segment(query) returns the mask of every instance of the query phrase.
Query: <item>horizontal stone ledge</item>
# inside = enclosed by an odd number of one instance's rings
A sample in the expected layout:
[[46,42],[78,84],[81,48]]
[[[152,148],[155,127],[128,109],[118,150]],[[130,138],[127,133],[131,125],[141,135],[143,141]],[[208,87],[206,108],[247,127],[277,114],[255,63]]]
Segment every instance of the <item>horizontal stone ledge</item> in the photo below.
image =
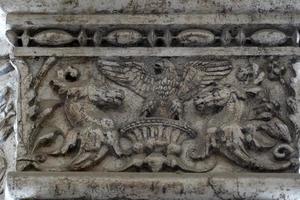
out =
[[7,22],[10,26],[19,28],[40,27],[57,27],[76,26],[80,25],[84,27],[88,27],[92,26],[101,27],[101,25],[174,25],[227,25],[231,24],[240,25],[258,25],[262,24],[285,25],[300,25],[300,14],[294,14],[284,13],[286,14],[275,13],[263,14],[253,13],[251,14],[179,14],[157,15],[139,15],[117,14],[87,15],[60,15],[38,14],[7,14]]
[[224,12],[233,12],[237,13],[250,12],[300,12],[300,2],[296,0],[271,0],[267,1],[253,0],[252,1],[242,0],[237,1],[231,0],[189,0],[185,3],[181,0],[164,1],[160,0],[120,0],[78,0],[74,1],[56,0],[47,1],[37,0],[27,0],[25,5],[23,0],[1,0],[1,6],[4,11],[8,13],[12,12],[17,13],[45,13],[43,12],[52,13],[130,13],[156,13],[154,14],[163,13],[201,13]]
[[234,199],[255,200],[283,199],[288,200],[300,200],[300,175],[296,174],[260,173],[239,173],[233,174],[229,173],[219,174],[202,174],[180,173],[122,173],[70,172],[12,172],[8,174],[6,188],[6,195],[13,199],[96,199],[107,200],[112,199],[153,200],[175,200],[179,199],[190,200],[208,199],[213,200],[230,200]]
[[15,47],[13,51],[13,55],[17,57],[40,56],[74,57],[96,57],[101,56],[106,57],[119,56],[123,57],[138,56],[157,56],[168,57],[172,56],[175,57],[186,56],[184,57],[193,56],[272,56],[270,55],[279,56],[300,56],[300,47],[199,47],[190,47],[170,47],[172,48],[164,47],[155,47],[151,48],[139,47],[119,48],[109,47],[60,47],[54,48],[32,47]]

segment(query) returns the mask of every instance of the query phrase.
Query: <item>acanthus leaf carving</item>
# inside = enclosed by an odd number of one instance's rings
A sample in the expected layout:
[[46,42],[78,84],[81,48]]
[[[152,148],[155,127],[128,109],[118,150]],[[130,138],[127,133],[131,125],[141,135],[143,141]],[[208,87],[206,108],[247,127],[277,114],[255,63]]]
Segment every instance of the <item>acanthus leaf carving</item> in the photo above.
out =
[[5,185],[4,184],[5,179],[6,177],[7,165],[7,161],[4,153],[2,149],[0,149],[0,187],[1,185],[0,189],[0,193],[3,193]]
[[1,61],[0,68],[0,146],[1,144],[0,153],[0,195],[4,192],[6,177],[7,172],[11,170],[11,166],[13,165],[13,161],[8,157],[14,156],[15,150],[15,139],[17,115],[16,112],[16,98],[17,94],[16,87],[16,81],[17,77],[13,67],[9,64],[9,60],[6,58],[1,58],[0,63]]
[[12,97],[12,91],[10,87],[7,86],[2,89],[0,99],[0,112],[1,116],[0,121],[0,140],[1,142],[5,141],[8,136],[14,131],[13,128],[16,113],[15,112],[15,108],[14,103]]

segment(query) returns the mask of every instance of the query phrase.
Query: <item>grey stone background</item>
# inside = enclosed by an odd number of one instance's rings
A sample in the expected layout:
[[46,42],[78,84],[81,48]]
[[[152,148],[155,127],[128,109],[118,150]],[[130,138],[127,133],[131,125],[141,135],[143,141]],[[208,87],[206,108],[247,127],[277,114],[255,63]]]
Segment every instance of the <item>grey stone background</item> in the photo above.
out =
[[41,13],[45,12],[50,13],[133,13],[131,14],[140,13],[209,13],[222,12],[220,13],[229,12],[239,13],[266,12],[300,12],[300,2],[297,0],[225,0],[120,0],[45,0],[1,0],[1,7],[6,12],[30,12]]

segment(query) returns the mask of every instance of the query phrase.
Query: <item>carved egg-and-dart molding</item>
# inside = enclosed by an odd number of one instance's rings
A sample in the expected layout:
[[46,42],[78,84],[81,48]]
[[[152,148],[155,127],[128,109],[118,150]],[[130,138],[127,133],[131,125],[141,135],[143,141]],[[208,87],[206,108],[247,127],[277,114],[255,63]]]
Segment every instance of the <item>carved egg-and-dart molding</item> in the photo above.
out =
[[146,30],[124,29],[112,29],[96,30],[82,29],[75,32],[61,29],[49,29],[40,31],[36,33],[36,30],[24,29],[26,30],[7,30],[6,35],[10,43],[14,46],[61,46],[65,45],[72,46],[109,46],[116,47],[120,46],[124,47],[128,46],[143,47],[155,46],[188,47],[219,46],[257,46],[299,46],[299,32],[297,28],[291,31],[290,29],[283,30],[277,29],[259,29],[249,30],[245,28],[226,28],[219,30],[202,29],[201,27],[192,29],[175,30],[169,29],[163,30],[145,26]]

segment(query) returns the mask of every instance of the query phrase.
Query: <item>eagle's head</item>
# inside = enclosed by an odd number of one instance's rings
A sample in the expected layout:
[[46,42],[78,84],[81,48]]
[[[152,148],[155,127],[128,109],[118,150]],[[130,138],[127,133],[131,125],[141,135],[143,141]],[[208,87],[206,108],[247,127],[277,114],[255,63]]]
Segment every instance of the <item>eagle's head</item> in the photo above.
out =
[[164,60],[161,60],[155,63],[153,67],[154,73],[155,75],[160,76],[164,76],[168,74],[176,72],[174,64],[168,60],[166,59],[162,59]]

